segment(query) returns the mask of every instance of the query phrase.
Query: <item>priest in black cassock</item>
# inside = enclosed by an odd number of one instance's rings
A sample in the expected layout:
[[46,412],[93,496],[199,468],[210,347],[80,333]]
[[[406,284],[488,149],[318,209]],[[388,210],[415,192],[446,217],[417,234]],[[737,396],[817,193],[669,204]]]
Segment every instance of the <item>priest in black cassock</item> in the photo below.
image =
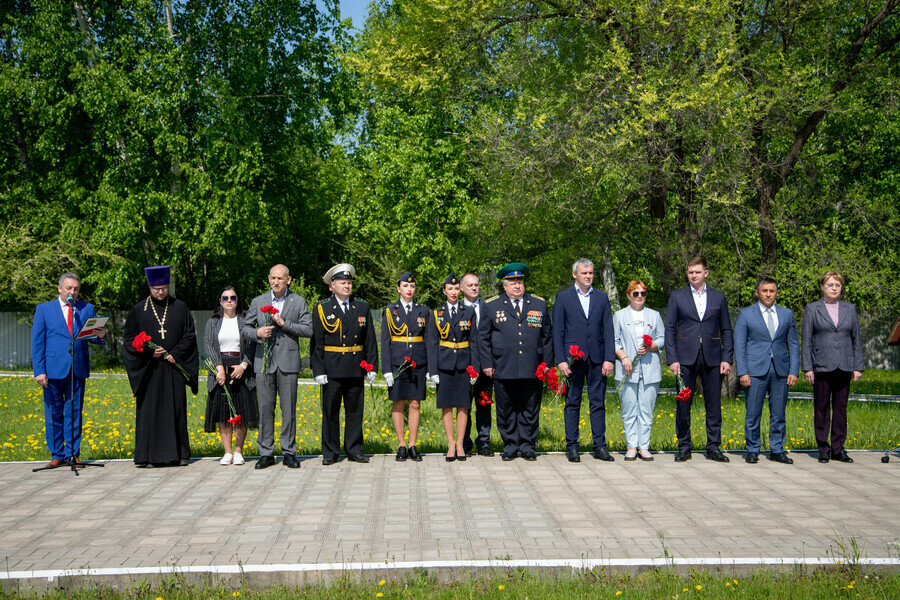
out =
[[[185,386],[189,386],[195,395],[198,390],[199,357],[193,318],[184,302],[169,296],[170,268],[166,266],[157,266],[144,269],[151,295],[133,307],[126,321],[124,331],[124,361],[136,403],[135,448],[134,457],[135,465],[140,468],[174,465],[187,466],[190,458],[189,436],[187,425],[187,398]],[[154,350],[146,347],[139,353],[133,346],[133,341],[143,331],[158,348]],[[187,372],[187,378],[177,369],[176,362]]]

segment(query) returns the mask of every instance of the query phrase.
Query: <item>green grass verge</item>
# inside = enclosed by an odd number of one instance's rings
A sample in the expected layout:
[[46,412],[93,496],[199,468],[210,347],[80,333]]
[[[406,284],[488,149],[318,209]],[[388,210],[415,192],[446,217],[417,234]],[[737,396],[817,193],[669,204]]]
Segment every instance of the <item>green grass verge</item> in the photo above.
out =
[[517,599],[568,600],[572,598],[585,598],[618,600],[632,598],[688,599],[789,598],[796,600],[820,600],[838,598],[894,599],[900,596],[900,574],[865,574],[855,569],[779,572],[761,570],[743,577],[698,572],[684,576],[664,571],[654,571],[632,576],[591,572],[577,575],[543,575],[516,570],[490,577],[452,583],[439,582],[423,571],[403,579],[366,582],[345,578],[329,583],[290,588],[284,587],[257,589],[224,585],[198,586],[177,577],[166,579],[161,585],[136,584],[128,590],[83,589],[51,591],[42,594],[0,592],[0,597],[13,599],[40,598],[50,599],[165,600],[233,600],[243,598],[266,600],[298,599],[321,600],[371,599],[376,600],[412,599],[444,600]]
[[[95,375],[88,380],[85,402],[82,459],[130,458],[133,452],[135,403],[126,379],[108,373]],[[29,377],[1,377],[0,387],[0,461],[49,460],[44,437],[42,389]],[[849,429],[847,447],[851,449],[885,450],[900,444],[900,405],[892,403],[851,402],[848,412]],[[366,450],[371,453],[393,453],[397,448],[385,388],[367,389],[364,423]],[[297,411],[298,453],[308,455],[320,454],[321,406],[319,387],[300,386]],[[189,399],[189,430],[193,457],[218,456],[223,452],[218,433],[204,433],[205,391]],[[811,400],[791,400],[787,412],[787,448],[791,450],[815,449]],[[565,443],[562,400],[545,396],[541,411],[538,451],[564,451]],[[426,453],[443,453],[447,445],[439,410],[435,408],[434,389],[429,389],[423,408],[418,447]],[[661,395],[657,403],[650,447],[655,451],[677,449],[674,424],[675,400],[672,395]],[[744,399],[723,399],[723,450],[739,450],[744,448]],[[611,451],[625,451],[625,443],[618,398],[612,393],[607,398],[607,439]],[[865,373],[871,384],[868,393],[900,394],[900,371]],[[692,431],[696,448],[705,447],[704,413],[702,399],[694,400]],[[581,426],[582,450],[590,450],[590,430],[587,401],[582,405]],[[255,434],[251,433],[244,449],[246,455],[256,455]],[[492,444],[496,450],[502,445],[495,427],[492,432]],[[863,381],[851,387],[853,393],[861,392]],[[763,426],[763,448],[767,447],[767,428]],[[767,408],[762,421],[768,423]],[[276,432],[281,424],[276,420]]]

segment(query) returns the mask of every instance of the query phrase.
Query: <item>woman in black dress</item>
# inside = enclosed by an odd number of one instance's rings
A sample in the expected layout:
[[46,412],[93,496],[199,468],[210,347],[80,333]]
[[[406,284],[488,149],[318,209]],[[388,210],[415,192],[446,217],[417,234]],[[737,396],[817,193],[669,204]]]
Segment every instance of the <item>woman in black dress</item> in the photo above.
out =
[[[255,395],[255,379],[252,365],[256,342],[248,342],[239,335],[243,322],[243,311],[238,311],[238,297],[234,287],[226,286],[220,294],[218,303],[211,318],[207,321],[205,335],[205,354],[215,367],[215,371],[210,370],[208,377],[208,395],[204,430],[209,433],[215,432],[217,423],[225,452],[219,462],[223,465],[244,465],[243,446],[248,429],[255,429],[258,424],[258,410]],[[234,415],[225,393],[226,386],[233,402]]]
[[[477,347],[477,332],[475,310],[459,302],[460,282],[452,272],[444,282],[443,290],[448,302],[434,310],[432,322],[428,328],[428,369],[432,380],[437,386],[437,407],[442,409],[442,417],[448,442],[447,462],[467,460],[463,444],[469,412],[471,407],[470,387],[480,368]],[[456,411],[455,436],[453,414],[454,407]]]

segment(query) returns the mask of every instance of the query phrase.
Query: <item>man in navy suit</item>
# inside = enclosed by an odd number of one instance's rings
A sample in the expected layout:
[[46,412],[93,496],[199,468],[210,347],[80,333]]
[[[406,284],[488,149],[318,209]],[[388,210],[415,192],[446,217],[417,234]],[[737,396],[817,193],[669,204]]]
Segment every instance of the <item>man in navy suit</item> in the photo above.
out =
[[[490,436],[492,421],[492,412],[491,408],[493,401],[489,399],[493,392],[493,380],[489,377],[479,377],[471,388],[470,395],[474,404],[467,423],[463,443],[464,450],[467,455],[472,453],[474,447],[479,455],[488,457],[495,456],[490,447]],[[485,310],[485,303],[480,297],[480,282],[478,276],[468,271],[460,280],[464,306],[472,307],[475,312],[475,322],[477,327]],[[471,428],[474,420],[476,437],[473,443],[471,435]],[[487,399],[482,395],[487,393]]]
[[[564,411],[567,457],[570,462],[580,462],[579,451],[579,424],[584,382],[587,377],[589,407],[593,444],[592,454],[596,460],[614,461],[607,449],[605,415],[605,398],[608,376],[614,372],[615,346],[611,306],[607,294],[592,287],[594,272],[594,264],[586,258],[580,258],[572,266],[572,275],[575,281],[574,285],[558,293],[552,311],[554,356],[558,359],[558,369],[569,381]],[[570,347],[574,344],[585,353],[584,358],[570,360]]]
[[759,302],[741,310],[737,319],[734,332],[734,355],[737,372],[742,386],[747,387],[745,428],[746,446],[745,462],[756,464],[761,446],[760,425],[765,397],[768,391],[770,411],[769,445],[770,449],[769,460],[786,464],[794,463],[784,450],[785,432],[785,412],[789,387],[795,385],[798,380],[800,357],[800,345],[792,310],[774,304],[778,291],[776,281],[768,277],[760,277],[755,288]]
[[[92,304],[77,300],[80,290],[80,278],[75,273],[65,273],[59,278],[57,298],[36,307],[32,329],[32,360],[35,379],[43,388],[44,399],[46,440],[51,454],[50,468],[73,462],[77,466],[82,464],[79,459],[82,422],[81,418],[85,379],[90,376],[88,341],[74,339],[88,319],[96,316]],[[90,340],[95,343],[105,343],[106,332],[104,328],[96,329],[97,338]]]
[[[721,440],[721,377],[729,372],[733,351],[733,333],[726,299],[723,293],[708,286],[705,282],[709,272],[707,260],[698,256],[688,261],[686,273],[689,285],[674,291],[668,301],[665,326],[665,345],[667,361],[673,373],[681,375],[685,385],[694,391],[698,376],[702,381],[706,412],[706,425],[707,435],[706,458],[720,462],[730,462],[719,448]],[[676,403],[676,431],[679,448],[674,461],[683,462],[691,458],[691,406],[695,394],[691,393],[688,399]]]

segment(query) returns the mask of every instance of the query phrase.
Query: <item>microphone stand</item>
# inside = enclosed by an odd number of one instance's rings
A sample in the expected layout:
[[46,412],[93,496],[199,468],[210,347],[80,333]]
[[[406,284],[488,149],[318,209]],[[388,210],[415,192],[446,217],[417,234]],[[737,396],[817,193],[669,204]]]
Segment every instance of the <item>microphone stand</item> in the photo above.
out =
[[[86,467],[90,466],[99,467],[103,467],[103,464],[95,463],[88,463],[82,462],[79,466],[76,462],[76,458],[74,455],[74,424],[76,407],[75,388],[75,367],[74,346],[76,333],[74,323],[75,303],[71,295],[66,300],[72,315],[73,327],[70,333],[69,350],[71,365],[69,382],[72,418],[70,420],[70,437],[69,441],[72,454],[66,463],[52,466],[48,465],[42,467],[34,468],[33,472],[48,470],[69,466],[75,475],[79,477],[78,467]],[[63,418],[65,421],[65,398],[63,398]]]

